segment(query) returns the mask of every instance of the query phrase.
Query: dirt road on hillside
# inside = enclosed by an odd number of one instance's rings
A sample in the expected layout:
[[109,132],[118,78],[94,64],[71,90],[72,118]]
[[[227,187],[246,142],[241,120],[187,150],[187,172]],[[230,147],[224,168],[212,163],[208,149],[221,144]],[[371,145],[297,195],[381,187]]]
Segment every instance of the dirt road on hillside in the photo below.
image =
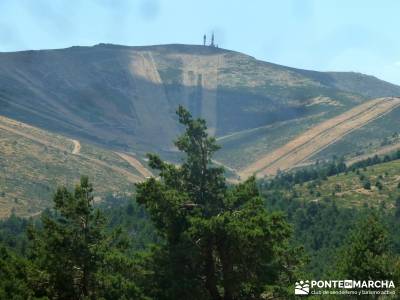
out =
[[384,146],[370,153],[365,154],[357,156],[352,158],[347,161],[346,162],[347,165],[350,165],[359,161],[374,157],[376,155],[380,156],[382,155],[389,154],[397,150],[400,150],[400,143],[396,143],[396,144]]
[[116,154],[126,161],[140,173],[145,178],[153,176],[153,174],[140,163],[140,161],[135,158],[131,155],[125,153],[115,152]]
[[[22,131],[17,127],[26,128],[31,128],[37,130],[36,128],[30,126],[23,123],[17,122],[7,118],[0,116],[0,130],[4,130],[15,134],[43,145],[68,153],[70,150],[66,147],[52,143],[50,141],[40,138],[28,133]],[[106,163],[97,159],[82,154],[78,152],[79,153],[73,153],[76,155],[91,162],[102,166],[119,173],[122,175],[126,176],[127,179],[132,182],[135,183],[143,180],[144,179],[123,169]]]
[[288,143],[263,157],[239,172],[242,180],[254,174],[260,177],[267,175],[274,175],[280,170],[287,170],[301,163],[312,156],[345,136],[351,132],[388,113],[394,109],[400,106],[400,98],[379,98],[367,102],[355,107],[348,111],[340,115],[323,122],[311,128]]
[[81,145],[79,141],[74,139],[71,139],[71,141],[72,141],[74,145],[74,149],[72,150],[72,154],[78,154],[80,153]]

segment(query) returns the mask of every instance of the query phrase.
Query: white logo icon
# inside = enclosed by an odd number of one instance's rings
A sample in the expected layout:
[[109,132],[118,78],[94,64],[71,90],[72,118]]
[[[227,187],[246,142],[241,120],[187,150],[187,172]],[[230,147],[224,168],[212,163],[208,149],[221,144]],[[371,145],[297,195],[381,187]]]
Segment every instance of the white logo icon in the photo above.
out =
[[310,287],[309,280],[303,281],[302,280],[298,282],[295,282],[295,295],[308,295]]
[[353,287],[353,281],[351,280],[344,280],[344,288],[348,289],[352,289]]

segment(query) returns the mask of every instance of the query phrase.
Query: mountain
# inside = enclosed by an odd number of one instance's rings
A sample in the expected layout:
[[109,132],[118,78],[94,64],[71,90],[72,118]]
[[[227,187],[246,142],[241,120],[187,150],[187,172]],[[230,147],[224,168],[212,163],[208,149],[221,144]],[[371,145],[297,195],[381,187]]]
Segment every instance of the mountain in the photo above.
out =
[[79,182],[80,175],[89,175],[94,185],[96,201],[104,200],[109,194],[128,194],[133,191],[134,183],[141,181],[146,177],[151,175],[135,157],[132,153],[114,152],[56,134],[51,133],[5,117],[0,116],[0,218],[7,216],[13,211],[19,215],[30,216],[40,212],[51,205],[51,198],[57,186],[63,185],[71,188]]
[[[92,47],[73,47],[65,49],[0,53],[0,115],[8,117],[49,131],[115,151],[134,151],[139,159],[146,151],[156,152],[172,160],[177,161],[172,141],[180,131],[175,114],[178,105],[184,105],[196,116],[201,116],[207,120],[210,133],[216,135],[223,148],[216,157],[217,161],[231,168],[232,172],[248,175],[247,168],[273,151],[289,143],[313,128],[328,120],[332,120],[354,108],[362,106],[373,98],[400,96],[400,87],[363,74],[348,72],[317,72],[292,68],[261,61],[244,54],[214,47],[190,45],[163,45],[139,47],[100,44]],[[349,155],[363,149],[371,142],[380,143],[380,139],[391,135],[400,121],[398,109],[393,108],[385,113],[385,118],[375,119],[362,123],[358,128],[319,149],[305,160],[326,159],[334,153]],[[347,137],[352,143],[351,150],[344,144],[337,149],[337,145]],[[354,142],[358,133],[361,143]]]

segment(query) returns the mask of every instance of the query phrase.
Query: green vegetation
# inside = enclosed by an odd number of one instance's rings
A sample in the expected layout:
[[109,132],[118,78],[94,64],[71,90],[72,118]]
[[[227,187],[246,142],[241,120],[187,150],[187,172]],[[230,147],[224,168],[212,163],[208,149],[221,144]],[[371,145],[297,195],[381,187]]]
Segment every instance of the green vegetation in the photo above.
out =
[[46,296],[52,299],[119,299],[123,296],[129,299],[144,299],[135,285],[130,268],[135,264],[124,254],[128,248],[128,244],[122,239],[117,232],[111,235],[106,235],[104,230],[105,220],[101,213],[93,207],[93,188],[86,177],[82,177],[80,184],[73,193],[64,188],[59,188],[54,197],[54,215],[42,215],[42,225],[40,229],[30,231],[29,236],[32,241],[30,256],[35,265],[41,272],[40,277],[35,279],[39,286],[34,286],[35,294]]
[[294,185],[292,193],[297,195],[298,199],[311,199],[314,201],[321,201],[325,198],[329,198],[337,202],[339,205],[349,207],[360,207],[364,206],[371,207],[378,207],[382,206],[388,209],[393,209],[398,190],[397,186],[399,181],[398,175],[398,171],[400,164],[400,159],[392,162],[383,163],[366,168],[339,174],[335,176],[329,177],[325,180],[316,180],[300,185]]
[[181,108],[178,112],[181,124],[185,125],[187,131],[175,142],[178,149],[186,154],[186,158],[181,167],[166,163],[156,156],[150,155],[150,166],[160,172],[161,181],[151,179],[137,186],[137,201],[147,208],[159,234],[165,241],[165,245],[156,250],[155,255],[158,267],[164,270],[155,281],[166,288],[153,296],[157,299],[186,299],[195,297],[199,299],[236,299],[259,298],[262,294],[281,295],[285,293],[281,286],[289,286],[297,260],[289,248],[288,241],[290,230],[282,215],[268,213],[265,209],[253,178],[231,189],[226,186],[222,168],[210,167],[212,154],[218,149],[213,138],[207,137],[205,122],[201,120],[193,120],[188,112]]
[[395,280],[398,265],[400,262],[399,258],[393,255],[390,245],[388,233],[388,229],[383,225],[381,220],[376,215],[372,214],[357,223],[355,229],[351,231],[340,256],[338,272],[343,278],[352,278],[356,280],[380,280],[384,278],[391,280]]
[[320,202],[326,199],[330,199],[334,201],[339,205],[343,207],[384,207],[388,209],[392,209],[399,190],[398,186],[400,182],[398,175],[398,171],[400,164],[400,150],[390,155],[386,155],[382,157],[375,156],[355,163],[347,167],[342,159],[335,159],[328,163],[318,163],[313,166],[286,173],[281,173],[274,178],[262,181],[261,185],[264,190],[280,191],[283,197],[287,199],[295,199],[301,201],[309,201]]
[[[400,234],[397,229],[400,224],[400,194],[398,178],[393,177],[400,161],[364,162],[350,171],[341,160],[291,176],[282,174],[274,181],[257,183],[253,177],[243,183],[231,186],[226,183],[222,168],[214,166],[211,162],[214,152],[218,150],[215,140],[207,135],[205,120],[193,118],[186,110],[179,108],[178,115],[186,130],[175,143],[185,157],[180,167],[166,162],[156,155],[149,155],[150,166],[158,172],[159,179],[151,178],[137,185],[136,201],[109,195],[104,202],[95,206],[93,185],[83,176],[73,191],[65,187],[59,187],[54,195],[53,209],[45,211],[39,219],[22,219],[13,215],[0,223],[0,297],[6,299],[130,299],[149,300],[192,299],[197,300],[292,299],[294,282],[300,279],[330,279],[335,278],[400,280]],[[350,206],[341,204],[335,197],[347,189],[343,179],[349,177],[362,182],[370,180],[371,191],[384,194],[393,179],[393,205]],[[325,190],[325,184],[331,188],[329,196]]]

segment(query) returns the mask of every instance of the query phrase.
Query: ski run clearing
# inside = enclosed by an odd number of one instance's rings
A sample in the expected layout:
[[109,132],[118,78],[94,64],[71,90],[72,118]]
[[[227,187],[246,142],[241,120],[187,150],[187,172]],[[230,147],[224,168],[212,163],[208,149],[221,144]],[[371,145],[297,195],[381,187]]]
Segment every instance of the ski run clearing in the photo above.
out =
[[317,153],[344,137],[344,136],[378,118],[383,116],[399,106],[400,106],[400,98],[388,97],[371,100],[355,107],[346,112],[317,125],[303,133],[283,146],[266,155],[239,172],[242,180],[254,174],[260,177],[276,174],[280,170],[287,170],[296,166],[302,163]]

